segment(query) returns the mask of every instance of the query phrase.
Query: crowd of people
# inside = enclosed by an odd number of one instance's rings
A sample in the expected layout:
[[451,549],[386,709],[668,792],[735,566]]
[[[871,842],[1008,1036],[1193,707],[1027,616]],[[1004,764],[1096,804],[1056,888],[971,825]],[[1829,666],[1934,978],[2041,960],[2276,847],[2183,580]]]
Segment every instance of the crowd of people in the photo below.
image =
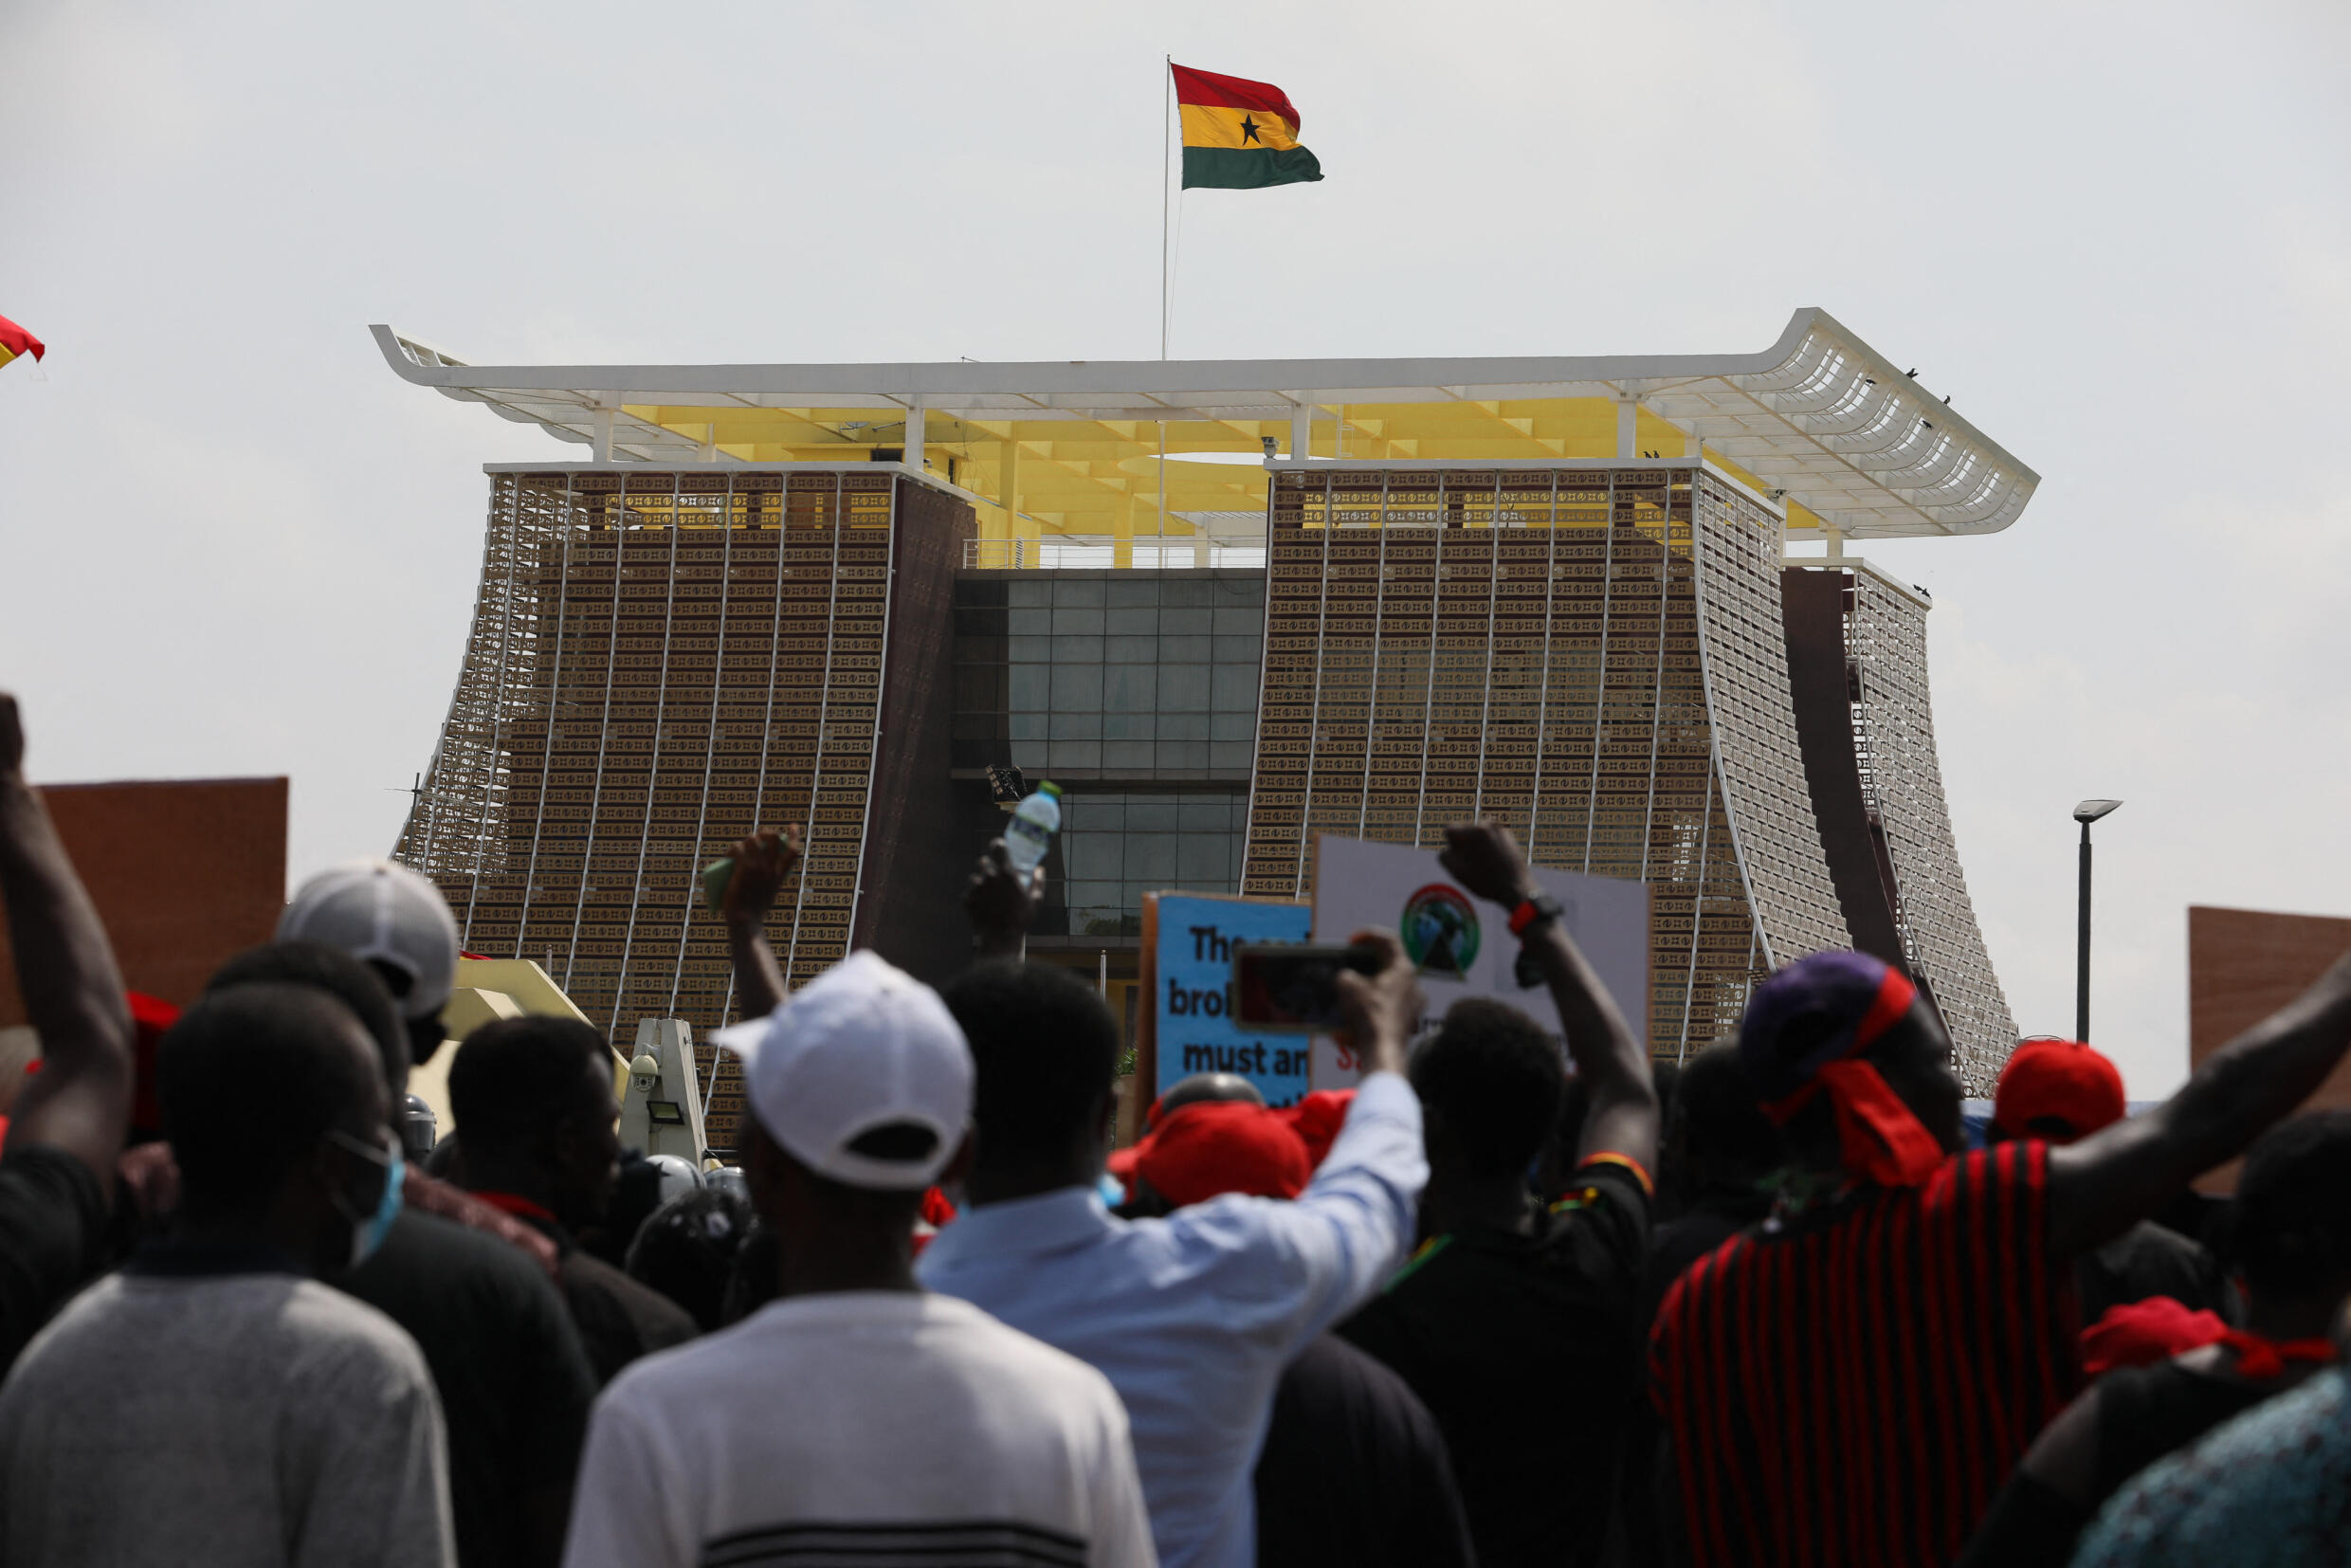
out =
[[[861,951],[788,994],[764,925],[799,856],[793,828],[742,840],[722,906],[745,1019],[716,1037],[742,1061],[747,1101],[738,1167],[665,1170],[620,1145],[611,1044],[577,1018],[510,1017],[445,1042],[458,932],[429,882],[381,860],[336,867],[299,888],[272,942],[231,959],[183,1012],[126,994],[101,923],[26,775],[16,702],[0,694],[0,900],[40,1063],[14,1098],[0,1160],[0,1562],[127,1565],[1163,1565],[2311,1564],[2351,1561],[2351,1395],[2339,1357],[2351,1288],[2351,1113],[2296,1112],[2351,1046],[2351,957],[2208,1061],[2170,1101],[2130,1117],[2113,1064],[2077,1042],[2028,1041],[2007,1064],[1985,1135],[1971,1136],[1935,1002],[1900,969],[1856,952],[1809,956],[1759,981],[1736,1035],[1656,1067],[1500,825],[1447,829],[1444,867],[1505,922],[1557,1008],[1565,1045],[1502,1002],[1459,1001],[1430,1028],[1412,964],[1390,935],[1360,934],[1370,964],[1336,982],[1359,1085],[1269,1107],[1248,1080],[1209,1074],[1174,1085],[1115,1153],[1121,1033],[1094,987],[1020,953],[1042,886],[993,847],[970,879],[971,958],[938,991]],[[402,1140],[408,1074],[445,1049],[454,1130],[423,1146]],[[2243,1154],[2234,1197],[2199,1203],[2188,1184]]]

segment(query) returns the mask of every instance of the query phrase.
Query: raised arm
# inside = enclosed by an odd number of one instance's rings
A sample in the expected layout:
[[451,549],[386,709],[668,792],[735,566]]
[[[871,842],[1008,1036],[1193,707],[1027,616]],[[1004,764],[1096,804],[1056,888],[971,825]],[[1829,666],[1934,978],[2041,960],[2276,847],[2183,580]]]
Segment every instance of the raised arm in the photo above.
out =
[[2067,1260],[2122,1232],[2151,1212],[2193,1178],[2242,1152],[2267,1127],[2294,1111],[2324,1080],[2351,1044],[2351,954],[2346,954],[2298,998],[2245,1032],[2209,1059],[2172,1098],[2151,1112],[2115,1123],[2072,1145],[2052,1148],[2048,1152],[2049,1253]]
[[[1579,1160],[1606,1152],[1622,1156],[1654,1171],[1659,1132],[1659,1112],[1650,1063],[1608,992],[1558,918],[1539,918],[1522,932],[1522,945],[1554,998],[1588,1108],[1578,1151]],[[1449,825],[1439,863],[1475,895],[1513,912],[1540,892],[1510,830],[1491,820]]]
[[722,898],[722,912],[727,926],[731,957],[742,1001],[742,1017],[755,1018],[770,1013],[786,999],[786,982],[765,933],[765,921],[784,882],[801,860],[803,844],[802,825],[791,822],[782,830],[760,829],[732,848],[735,867]]
[[1027,933],[1042,898],[1044,873],[1041,866],[1023,875],[1011,866],[1003,839],[994,839],[979,858],[967,884],[963,903],[974,929],[974,948],[979,958],[1024,958]]
[[97,913],[76,875],[44,804],[23,776],[23,734],[14,697],[0,692],[0,899],[4,897],[18,984],[29,1021],[40,1037],[44,1067],[22,1088],[7,1135],[9,1149],[46,1144],[78,1158],[108,1191],[124,1139],[132,1090],[132,1023],[123,984]]

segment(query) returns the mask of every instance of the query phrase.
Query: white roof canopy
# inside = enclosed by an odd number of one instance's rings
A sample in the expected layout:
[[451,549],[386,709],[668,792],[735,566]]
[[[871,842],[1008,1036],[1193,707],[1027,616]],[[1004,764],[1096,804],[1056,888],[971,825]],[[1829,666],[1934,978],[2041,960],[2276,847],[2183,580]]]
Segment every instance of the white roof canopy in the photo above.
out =
[[[1758,354],[1632,356],[665,366],[474,366],[381,324],[372,329],[390,366],[404,378],[574,442],[608,441],[612,455],[663,465],[711,461],[712,451],[688,429],[624,411],[627,405],[677,409],[884,410],[886,424],[920,407],[927,417],[992,422],[1295,421],[1299,412],[1349,405],[1515,404],[1594,398],[1634,402],[1855,538],[1986,533],[2014,522],[2038,483],[2037,475],[1821,309],[1798,310],[1777,343]],[[1524,462],[1559,462],[1558,449],[1528,443]]]

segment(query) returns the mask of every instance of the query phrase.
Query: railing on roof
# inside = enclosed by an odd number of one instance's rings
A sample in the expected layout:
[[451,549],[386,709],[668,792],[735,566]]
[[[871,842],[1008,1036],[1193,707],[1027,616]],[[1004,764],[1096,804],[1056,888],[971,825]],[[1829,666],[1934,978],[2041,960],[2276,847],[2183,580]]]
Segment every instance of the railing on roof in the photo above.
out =
[[1262,541],[1226,543],[1208,538],[1172,540],[1156,538],[1133,541],[1126,561],[1120,561],[1117,542],[1105,537],[1077,537],[1038,539],[967,539],[963,561],[964,568],[987,570],[1264,568],[1267,549]]

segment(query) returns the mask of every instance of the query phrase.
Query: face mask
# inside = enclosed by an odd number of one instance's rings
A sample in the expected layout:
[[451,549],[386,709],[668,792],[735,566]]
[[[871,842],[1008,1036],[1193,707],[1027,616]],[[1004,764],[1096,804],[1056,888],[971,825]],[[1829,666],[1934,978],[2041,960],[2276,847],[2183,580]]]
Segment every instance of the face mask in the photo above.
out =
[[[403,1207],[402,1196],[406,1162],[392,1152],[380,1150],[368,1151],[371,1157],[385,1161],[386,1178],[374,1212],[363,1219],[349,1214],[338,1195],[334,1206],[353,1224],[351,1249],[345,1269],[355,1269],[377,1250]],[[357,1153],[366,1148],[356,1140],[331,1135]]]

